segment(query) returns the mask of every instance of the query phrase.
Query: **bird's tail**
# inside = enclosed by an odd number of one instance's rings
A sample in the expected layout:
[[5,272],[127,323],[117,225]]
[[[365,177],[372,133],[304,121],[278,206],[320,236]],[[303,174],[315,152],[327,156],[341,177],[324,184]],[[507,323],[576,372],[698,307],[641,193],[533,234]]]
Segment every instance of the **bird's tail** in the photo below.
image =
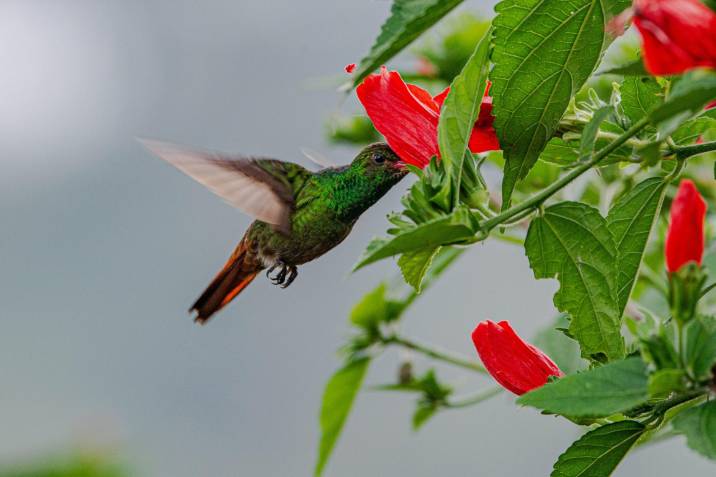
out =
[[247,249],[246,240],[242,240],[222,269],[216,276],[207,288],[192,306],[190,312],[196,311],[195,323],[203,324],[215,313],[221,309],[237,296],[255,277],[262,268],[253,260],[247,258]]

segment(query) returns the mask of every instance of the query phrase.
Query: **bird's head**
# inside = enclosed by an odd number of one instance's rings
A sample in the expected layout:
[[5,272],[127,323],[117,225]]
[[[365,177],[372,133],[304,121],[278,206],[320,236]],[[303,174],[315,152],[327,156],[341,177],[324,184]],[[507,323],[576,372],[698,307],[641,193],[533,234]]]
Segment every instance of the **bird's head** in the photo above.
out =
[[376,143],[368,146],[361,150],[353,161],[352,166],[360,169],[365,176],[369,178],[377,184],[385,184],[389,187],[395,184],[407,174],[408,170],[405,165],[387,144],[383,143]]

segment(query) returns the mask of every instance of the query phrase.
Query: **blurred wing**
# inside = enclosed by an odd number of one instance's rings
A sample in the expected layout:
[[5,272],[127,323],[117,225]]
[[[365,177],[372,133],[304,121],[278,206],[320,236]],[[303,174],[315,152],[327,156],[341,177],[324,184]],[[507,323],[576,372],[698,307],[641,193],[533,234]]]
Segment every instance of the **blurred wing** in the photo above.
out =
[[270,224],[284,233],[290,232],[290,215],[294,206],[294,186],[302,184],[310,173],[300,166],[271,159],[257,159],[241,157],[228,157],[218,154],[187,149],[171,144],[157,141],[141,140],[142,144],[149,150],[205,186],[233,206],[257,219]]

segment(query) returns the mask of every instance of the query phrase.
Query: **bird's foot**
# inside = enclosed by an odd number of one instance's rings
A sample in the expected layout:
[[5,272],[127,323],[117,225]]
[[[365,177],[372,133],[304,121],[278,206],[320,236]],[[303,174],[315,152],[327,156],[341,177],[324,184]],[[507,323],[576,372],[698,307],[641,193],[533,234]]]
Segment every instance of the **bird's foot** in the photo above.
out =
[[[270,279],[274,285],[281,285],[285,283],[288,272],[289,266],[283,262],[279,260],[267,271],[267,275]],[[272,278],[270,275],[275,269],[280,267],[280,269]]]
[[[296,266],[288,265],[281,261],[277,261],[273,266],[268,269],[266,274],[274,285],[279,285],[283,288],[288,287],[295,279],[298,274]],[[280,270],[271,278],[271,272],[280,267]]]
[[298,274],[297,267],[295,266],[289,266],[288,269],[289,273],[286,282],[280,287],[284,289],[291,285],[296,278]]

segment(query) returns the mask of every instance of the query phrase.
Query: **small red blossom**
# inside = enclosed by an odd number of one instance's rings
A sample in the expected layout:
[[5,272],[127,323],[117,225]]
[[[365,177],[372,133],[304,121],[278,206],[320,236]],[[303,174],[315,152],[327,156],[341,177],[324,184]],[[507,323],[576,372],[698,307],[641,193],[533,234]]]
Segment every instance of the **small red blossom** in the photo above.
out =
[[704,226],[706,211],[706,203],[691,180],[682,180],[677,193],[672,203],[670,213],[670,221],[667,233],[665,247],[665,253],[667,270],[672,273],[677,271],[684,265],[690,262],[694,262],[701,265],[704,248]]
[[[380,73],[370,75],[356,88],[357,96],[377,130],[385,137],[388,144],[404,162],[422,168],[429,164],[430,159],[434,156],[440,157],[438,146],[437,131],[441,106],[450,88],[433,98],[430,93],[416,85],[405,83],[397,71],[389,71],[383,66]],[[493,125],[492,108],[492,99],[488,96],[484,96],[479,117],[475,124],[470,140],[469,147],[472,152],[476,153],[499,149],[499,145]]]
[[716,13],[698,0],[635,0],[633,6],[633,20],[642,37],[642,47],[644,62],[647,70],[653,75],[665,75],[680,74],[690,69],[701,67],[716,68]]
[[488,320],[479,323],[472,334],[472,340],[486,369],[499,384],[515,394],[520,395],[545,384],[551,376],[560,377],[564,375],[557,365],[544,353],[534,346],[526,342],[516,334],[507,321],[496,323]]
[[435,65],[427,58],[423,56],[420,56],[417,61],[416,72],[421,75],[427,77],[433,78],[437,75],[438,71]]
[[349,74],[353,73],[356,67],[356,64],[354,63],[349,63],[351,64],[347,64],[344,68],[345,72]]

